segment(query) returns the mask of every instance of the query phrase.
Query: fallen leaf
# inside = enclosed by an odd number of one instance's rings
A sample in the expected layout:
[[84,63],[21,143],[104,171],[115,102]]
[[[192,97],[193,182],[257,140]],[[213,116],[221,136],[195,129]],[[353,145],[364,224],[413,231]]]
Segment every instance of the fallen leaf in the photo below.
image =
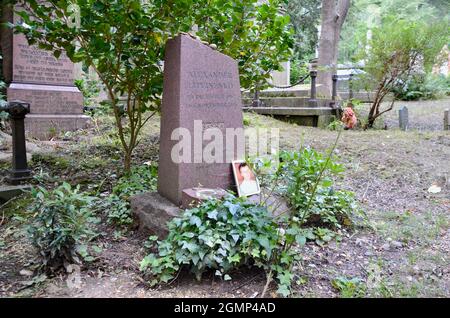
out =
[[19,273],[20,275],[25,276],[33,276],[33,272],[29,270],[26,269],[22,269]]
[[442,188],[436,185],[432,185],[428,190],[429,193],[433,193],[433,194],[441,192],[442,189],[440,189]]

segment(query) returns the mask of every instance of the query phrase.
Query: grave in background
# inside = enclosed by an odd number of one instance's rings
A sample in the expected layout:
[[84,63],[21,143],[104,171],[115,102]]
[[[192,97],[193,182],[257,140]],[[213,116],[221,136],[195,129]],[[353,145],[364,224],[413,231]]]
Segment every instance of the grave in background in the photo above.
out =
[[407,107],[405,106],[399,110],[399,126],[401,130],[406,131],[409,129],[409,112]]
[[[74,84],[75,66],[63,52],[60,58],[56,59],[51,52],[39,49],[29,45],[24,35],[20,34],[14,34],[11,29],[4,27],[1,30],[1,45],[3,56],[3,70],[5,81],[8,85],[7,90],[7,101],[20,100],[30,104],[30,114],[26,117],[25,127],[28,135],[40,139],[46,139],[59,132],[75,130],[86,127],[90,117],[83,115],[83,95]],[[4,6],[2,21],[16,23],[21,18],[8,6]]]

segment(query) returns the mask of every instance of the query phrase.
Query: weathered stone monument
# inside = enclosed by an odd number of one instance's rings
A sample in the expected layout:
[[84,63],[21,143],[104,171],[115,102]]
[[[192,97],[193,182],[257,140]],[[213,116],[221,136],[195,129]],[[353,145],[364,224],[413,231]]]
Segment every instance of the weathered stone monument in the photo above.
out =
[[[165,222],[175,216],[181,204],[187,205],[190,198],[194,200],[202,199],[202,195],[197,195],[197,188],[216,189],[210,193],[224,195],[219,189],[232,189],[234,185],[231,161],[243,158],[244,133],[239,76],[237,62],[228,56],[218,52],[205,43],[183,33],[167,42],[165,55],[163,99],[161,112],[158,193],[148,193],[136,196],[131,201],[132,208],[140,219],[141,227],[148,228],[158,234],[164,234]],[[212,152],[216,160],[208,162],[203,156],[213,139],[220,147]]]
[[[181,35],[167,42],[164,75],[164,90],[161,114],[160,153],[158,188],[158,192],[175,204],[181,204],[182,190],[200,186],[208,188],[219,188],[228,189],[233,185],[233,179],[231,161],[244,154],[236,154],[238,140],[234,139],[233,149],[226,149],[227,141],[225,140],[227,128],[239,128],[243,131],[243,120],[239,76],[237,62],[231,58],[216,51],[207,45],[186,35]],[[202,136],[207,129],[220,131],[222,136],[223,154],[216,163],[205,163],[202,154],[207,143]],[[173,133],[176,128],[183,128],[190,132],[191,137],[190,162],[174,163],[173,153],[178,154],[179,141],[174,139]],[[227,151],[232,154],[232,158],[227,156]]]
[[405,105],[403,108],[399,110],[399,125],[400,129],[404,131],[408,130],[409,126],[409,114],[408,109]]
[[[29,45],[24,35],[20,34],[13,34],[13,30],[2,26],[0,42],[3,56],[3,70],[5,81],[8,85],[7,92],[7,100],[21,100],[30,104],[30,114],[26,117],[25,127],[28,135],[38,138],[46,138],[57,132],[74,130],[85,127],[89,121],[89,117],[83,115],[83,95],[74,84],[74,65],[63,52],[60,58],[56,59],[51,52],[39,49]],[[4,6],[2,21],[14,23],[18,22],[20,18],[9,6]]]
[[449,131],[450,129],[450,110],[448,109],[447,108],[444,112],[444,130],[445,130]]

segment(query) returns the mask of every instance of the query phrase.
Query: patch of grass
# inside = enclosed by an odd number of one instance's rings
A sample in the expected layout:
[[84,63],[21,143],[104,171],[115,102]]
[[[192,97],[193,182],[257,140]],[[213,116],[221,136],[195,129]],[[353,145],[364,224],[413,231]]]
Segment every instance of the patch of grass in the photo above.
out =
[[57,168],[63,170],[68,169],[71,165],[71,160],[62,156],[50,153],[36,153],[32,155],[31,165],[45,165]]
[[447,229],[450,223],[448,217],[441,215],[436,215],[431,212],[428,212],[424,214],[416,214],[410,211],[406,211],[405,213],[389,212],[380,212],[381,220],[375,221],[375,225],[378,231],[382,236],[391,238],[398,241],[402,241],[406,243],[413,241],[412,242],[424,244],[429,243],[437,238],[443,229]]
[[265,127],[265,126],[262,122],[260,115],[255,114],[250,112],[247,112],[243,114],[243,120],[244,126],[249,127]]
[[[392,267],[390,260],[379,259],[375,262],[370,264],[367,269],[368,274],[367,283],[367,296],[372,297],[380,297],[384,298],[399,297],[447,297],[447,292],[442,284],[436,282],[437,277],[432,274],[427,273],[427,270],[421,266],[421,274],[417,276],[417,272],[411,267],[419,263],[423,264],[423,261],[431,260],[433,257],[428,249],[421,247],[413,250],[407,253],[407,262],[402,263],[398,259]],[[441,266],[444,267],[448,264],[448,260],[441,261]],[[431,261],[433,265],[438,265],[440,262]]]
[[104,158],[97,156],[92,156],[90,157],[85,157],[87,158],[81,160],[80,165],[82,168],[91,170],[107,166],[108,162]]
[[398,296],[405,297],[448,297],[448,291],[445,287],[445,278],[439,277],[432,275],[426,275],[423,277],[416,277],[411,281],[397,280],[393,287],[395,292]]
[[337,277],[331,281],[332,286],[339,292],[342,298],[363,298],[366,294],[366,287],[363,281],[359,278],[355,277],[356,278]]
[[33,201],[32,197],[29,193],[25,193],[20,196],[8,201],[3,207],[2,205],[2,212],[4,212],[5,218],[10,218],[15,217],[19,219],[24,219],[24,221],[26,221],[26,217],[30,214],[27,210],[29,206]]
[[415,249],[412,250],[407,252],[407,256],[409,264],[411,265],[415,265],[419,259],[420,255],[419,254],[420,252]]

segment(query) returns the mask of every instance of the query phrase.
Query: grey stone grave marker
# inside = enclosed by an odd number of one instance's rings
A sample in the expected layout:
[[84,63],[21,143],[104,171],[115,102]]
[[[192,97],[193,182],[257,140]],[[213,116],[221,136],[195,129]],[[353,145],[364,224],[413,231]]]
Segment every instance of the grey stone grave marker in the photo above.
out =
[[444,112],[444,130],[450,130],[450,110],[448,109],[447,108]]
[[404,131],[408,130],[409,126],[409,116],[408,109],[405,105],[403,108],[399,110],[399,125],[400,129]]

